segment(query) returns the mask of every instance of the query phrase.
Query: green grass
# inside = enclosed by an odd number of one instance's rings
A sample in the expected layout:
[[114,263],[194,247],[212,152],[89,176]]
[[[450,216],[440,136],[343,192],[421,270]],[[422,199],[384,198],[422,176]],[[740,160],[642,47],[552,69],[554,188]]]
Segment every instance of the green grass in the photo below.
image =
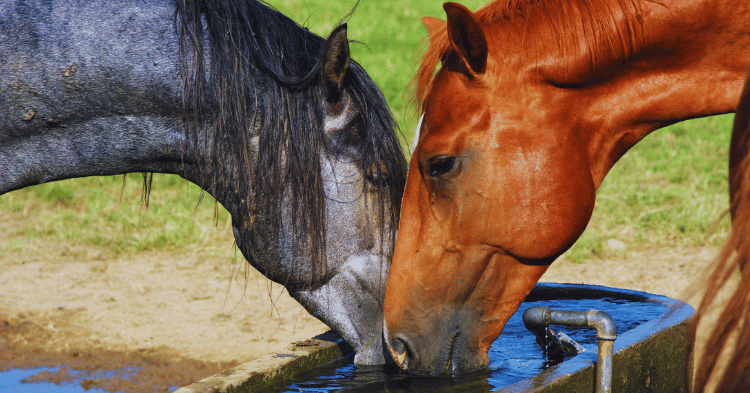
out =
[[[727,220],[717,221],[727,207],[727,152],[732,116],[723,116],[690,121],[655,132],[630,151],[611,171],[598,193],[596,209],[587,230],[565,257],[579,262],[623,253],[607,246],[607,240],[615,239],[624,242],[627,251],[662,246],[694,247],[705,244],[717,245],[726,234]],[[198,205],[200,190],[176,176],[155,175],[149,209],[142,206],[140,175],[129,175],[124,182],[122,177],[100,177],[70,180],[32,187],[0,196],[0,232],[5,239],[0,244],[0,252],[19,252],[34,247],[52,257],[61,252],[55,244],[83,245],[101,248],[105,258],[154,250],[188,250],[211,247],[231,237],[228,214],[220,206],[215,216],[213,200],[208,196]],[[407,89],[416,69],[426,31],[420,19],[426,15],[444,18],[442,2],[417,0],[387,1],[362,0],[354,14],[348,20],[348,30],[353,58],[362,64],[384,93],[407,141],[411,143],[416,120],[409,108],[410,93]],[[325,36],[354,7],[354,0],[270,0],[272,5],[315,33]],[[470,9],[477,9],[485,0],[464,1]]]
[[[421,21],[423,16],[432,16],[446,19],[441,1],[408,0],[402,1],[384,1],[362,0],[355,11],[347,21],[347,30],[349,39],[357,42],[351,44],[352,58],[362,65],[384,94],[408,142],[412,142],[414,130],[418,121],[409,107],[411,92],[407,90],[416,70],[427,32]],[[327,37],[330,32],[351,10],[357,2],[353,0],[286,0],[276,1],[270,0],[270,4],[280,11],[317,34]],[[461,3],[474,10],[484,4],[487,0],[468,0]]]
[[[44,249],[46,244],[99,247],[103,252],[102,257],[114,257],[152,250],[164,251],[216,246],[218,239],[231,237],[228,213],[221,207],[215,212],[213,198],[203,193],[203,201],[199,204],[200,189],[175,175],[155,175],[149,206],[143,204],[141,175],[132,174],[126,177],[120,176],[94,177],[67,180],[35,186],[9,193],[0,197],[0,225],[6,224],[2,229],[5,242],[0,244],[0,252],[21,251],[28,247]],[[52,259],[65,251],[65,247],[52,247],[47,251]]]
[[592,219],[583,235],[565,256],[571,260],[584,261],[592,257],[607,257],[623,252],[608,248],[607,241],[613,239],[625,243],[625,252],[641,248],[668,246],[695,247],[706,245],[719,246],[728,233],[729,218],[724,214],[728,208],[728,150],[733,115],[724,115],[683,122],[654,132],[629,151],[608,174],[598,192],[596,206]]

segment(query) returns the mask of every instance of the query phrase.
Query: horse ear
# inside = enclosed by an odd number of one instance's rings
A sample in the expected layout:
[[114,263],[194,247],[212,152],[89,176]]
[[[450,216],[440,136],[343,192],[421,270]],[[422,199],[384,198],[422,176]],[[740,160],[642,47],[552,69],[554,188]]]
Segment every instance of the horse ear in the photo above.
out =
[[484,73],[486,67],[488,52],[486,37],[480,25],[474,17],[473,13],[464,6],[460,4],[447,2],[443,6],[447,15],[447,27],[449,40],[453,48],[473,74],[480,74]]
[[349,67],[350,61],[350,57],[349,44],[347,36],[347,25],[343,24],[332,31],[326,43],[323,56],[321,74],[327,97],[328,102],[336,102],[340,99],[343,92],[343,88],[344,78]]
[[422,18],[422,21],[428,31],[428,36],[431,42],[433,41],[432,37],[436,35],[442,29],[446,27],[446,22],[438,18],[427,16]]

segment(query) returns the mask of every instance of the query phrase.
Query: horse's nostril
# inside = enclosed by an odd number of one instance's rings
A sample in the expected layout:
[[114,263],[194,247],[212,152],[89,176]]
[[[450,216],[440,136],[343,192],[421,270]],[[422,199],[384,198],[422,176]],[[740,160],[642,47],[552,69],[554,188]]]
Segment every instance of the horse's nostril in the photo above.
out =
[[416,361],[416,355],[410,342],[406,337],[399,335],[393,339],[391,343],[391,352],[399,367],[405,370]]
[[395,339],[391,344],[391,351],[394,358],[399,366],[403,368],[407,353],[407,348],[405,344],[399,339]]

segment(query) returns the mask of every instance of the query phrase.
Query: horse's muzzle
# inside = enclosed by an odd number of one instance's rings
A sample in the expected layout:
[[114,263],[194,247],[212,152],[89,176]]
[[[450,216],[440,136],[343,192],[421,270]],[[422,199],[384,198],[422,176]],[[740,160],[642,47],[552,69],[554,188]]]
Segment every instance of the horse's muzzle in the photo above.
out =
[[[487,350],[481,350],[474,340],[469,339],[472,335],[465,332],[461,323],[451,323],[447,321],[443,325],[431,331],[417,332],[410,329],[398,329],[398,331],[389,331],[389,326],[384,326],[384,338],[388,349],[395,363],[404,371],[411,374],[430,376],[452,376],[485,370],[488,365]],[[409,327],[427,327],[417,321]]]

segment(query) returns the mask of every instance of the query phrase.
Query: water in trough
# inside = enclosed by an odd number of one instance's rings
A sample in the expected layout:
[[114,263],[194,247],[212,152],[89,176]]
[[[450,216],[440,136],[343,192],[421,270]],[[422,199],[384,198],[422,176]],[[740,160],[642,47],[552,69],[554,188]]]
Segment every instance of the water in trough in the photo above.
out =
[[[526,309],[536,306],[547,306],[556,310],[584,311],[595,309],[608,313],[616,322],[618,335],[630,330],[663,314],[668,308],[665,304],[610,297],[594,299],[574,299],[525,301],[507,323],[501,335],[493,344],[489,352],[490,363],[488,371],[458,378],[427,378],[402,375],[395,370],[388,370],[381,367],[354,367],[351,357],[343,358],[312,370],[297,375],[291,382],[287,381],[284,385],[271,387],[270,392],[335,392],[345,391],[368,392],[490,392],[533,376],[549,367],[543,350],[536,344],[534,335],[524,327],[521,317]],[[584,347],[588,352],[597,353],[596,331],[583,328],[569,327],[552,327],[565,333]]]
[[[615,350],[646,339],[656,332],[688,317],[692,312],[689,306],[686,314],[678,312],[674,314],[670,308],[681,302],[661,296],[611,288],[565,284],[539,284],[508,322],[502,334],[493,344],[489,352],[490,362],[489,371],[455,378],[428,378],[403,375],[396,370],[379,367],[354,367],[351,355],[322,366],[296,374],[293,378],[277,385],[269,386],[268,392],[330,392],[334,391],[379,392],[490,392],[537,375],[548,367],[548,360],[540,347],[536,343],[534,335],[524,327],[521,317],[526,309],[536,306],[546,306],[556,310],[583,311],[594,309],[608,313],[616,321],[618,339],[615,343]],[[587,352],[565,361],[560,367],[596,359],[597,342],[596,331],[583,328],[552,326],[556,330],[565,333],[584,347]],[[36,373],[19,376],[14,369],[14,374],[0,373],[0,392],[13,391],[27,387],[37,389],[42,386],[37,384],[18,384],[19,380]],[[647,385],[649,376],[636,369],[637,374],[621,375],[626,379],[644,379]],[[61,390],[53,390],[57,387],[52,384],[50,392],[84,391],[81,386],[66,386]],[[647,322],[641,329],[631,330]],[[260,387],[256,386],[250,390],[255,391]],[[677,337],[671,340],[684,341]],[[675,363],[675,367],[685,367]]]

